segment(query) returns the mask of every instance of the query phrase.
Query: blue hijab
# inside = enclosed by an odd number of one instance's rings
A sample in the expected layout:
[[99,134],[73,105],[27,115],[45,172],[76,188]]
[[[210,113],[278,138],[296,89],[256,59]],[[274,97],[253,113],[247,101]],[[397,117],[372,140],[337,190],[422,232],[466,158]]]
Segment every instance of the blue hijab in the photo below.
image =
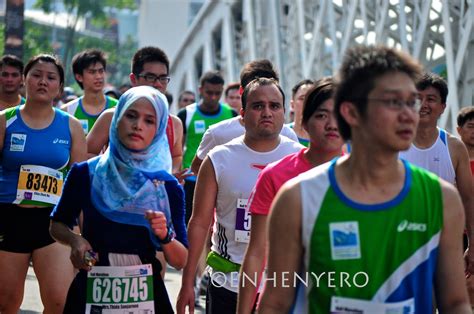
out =
[[[168,105],[165,96],[155,89],[147,86],[141,86],[130,89],[121,96],[112,119],[109,135],[110,146],[105,153],[97,159],[89,160],[89,168],[92,179],[91,190],[92,203],[103,216],[115,222],[148,227],[150,236],[155,246],[159,247],[159,241],[152,231],[144,216],[146,210],[162,211],[168,220],[168,226],[172,229],[172,224],[168,198],[164,182],[177,179],[170,175],[172,162],[166,131],[168,116]],[[120,141],[118,134],[118,125],[125,112],[136,101],[142,98],[147,99],[155,109],[157,129],[151,144],[142,151],[133,151],[125,147]]]

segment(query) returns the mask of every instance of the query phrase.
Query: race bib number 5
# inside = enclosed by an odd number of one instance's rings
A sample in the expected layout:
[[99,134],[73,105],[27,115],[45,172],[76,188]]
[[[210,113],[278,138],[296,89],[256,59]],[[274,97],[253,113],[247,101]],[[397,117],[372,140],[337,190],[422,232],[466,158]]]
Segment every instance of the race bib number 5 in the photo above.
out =
[[63,174],[59,171],[47,167],[34,165],[22,165],[20,169],[17,189],[16,202],[14,203],[20,203],[24,200],[29,200],[42,202],[54,205],[58,203],[62,191],[63,181]]
[[96,310],[100,310],[100,313],[126,313],[130,312],[137,313],[154,313],[153,284],[153,276],[151,264],[144,265],[124,266],[113,266],[108,267],[102,266],[93,267],[88,273],[87,284],[86,309],[86,313],[92,313]]
[[235,241],[240,242],[249,243],[250,235],[251,220],[251,216],[247,208],[248,199],[238,199],[237,202],[236,214],[235,233]]

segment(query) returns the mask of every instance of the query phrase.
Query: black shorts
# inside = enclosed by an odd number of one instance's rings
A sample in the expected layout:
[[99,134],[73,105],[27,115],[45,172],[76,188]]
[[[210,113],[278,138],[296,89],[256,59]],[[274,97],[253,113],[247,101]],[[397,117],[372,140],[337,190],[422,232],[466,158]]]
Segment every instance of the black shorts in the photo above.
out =
[[50,215],[53,207],[37,208],[24,208],[14,204],[0,203],[0,250],[18,253],[30,253],[37,249],[47,246],[56,241],[49,235]]
[[232,314],[236,313],[237,301],[237,293],[226,289],[227,288],[215,286],[211,278],[210,278],[207,290],[206,299],[206,314]]

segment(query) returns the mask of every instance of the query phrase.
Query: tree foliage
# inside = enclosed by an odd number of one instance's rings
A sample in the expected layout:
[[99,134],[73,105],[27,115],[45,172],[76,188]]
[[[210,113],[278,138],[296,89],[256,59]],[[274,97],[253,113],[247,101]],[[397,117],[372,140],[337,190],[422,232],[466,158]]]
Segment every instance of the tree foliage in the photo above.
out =
[[[55,11],[57,3],[60,2],[64,5],[65,10],[69,17],[67,25],[65,45],[63,56],[62,55],[64,63],[68,64],[73,51],[76,34],[76,28],[78,21],[82,18],[89,17],[96,23],[102,25],[107,25],[108,21],[105,8],[128,9],[136,9],[136,0],[103,0],[99,1],[95,0],[62,0],[58,1],[54,0],[36,0],[34,7],[41,9],[47,13]],[[68,72],[66,68],[66,73]]]

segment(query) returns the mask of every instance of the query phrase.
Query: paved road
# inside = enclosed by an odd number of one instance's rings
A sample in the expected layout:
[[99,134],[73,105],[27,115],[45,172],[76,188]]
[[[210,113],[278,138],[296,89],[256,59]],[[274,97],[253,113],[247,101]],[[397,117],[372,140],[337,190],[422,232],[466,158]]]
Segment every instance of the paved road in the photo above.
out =
[[[30,266],[26,280],[25,289],[25,293],[23,302],[19,313],[24,314],[34,314],[43,312],[43,308],[39,294],[39,287],[33,270]],[[171,301],[174,307],[176,304],[176,299],[180,288],[181,280],[181,272],[169,267],[168,267],[165,278],[165,284],[169,293]],[[205,313],[204,308],[196,308],[195,313]],[[203,307],[205,303],[204,297],[201,297],[200,303]]]

